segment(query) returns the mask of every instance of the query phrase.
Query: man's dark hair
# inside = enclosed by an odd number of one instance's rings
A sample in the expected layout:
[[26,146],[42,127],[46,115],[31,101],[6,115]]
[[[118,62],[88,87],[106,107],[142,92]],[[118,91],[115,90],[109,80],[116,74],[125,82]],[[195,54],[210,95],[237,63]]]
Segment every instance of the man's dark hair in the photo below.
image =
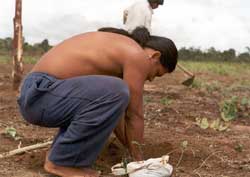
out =
[[178,55],[178,51],[173,41],[167,38],[163,37],[155,36],[151,36],[149,41],[146,43],[144,47],[146,47],[151,48],[160,52],[161,54],[160,61],[162,65],[166,68],[167,68],[168,72],[173,72],[175,69],[177,62]]
[[147,28],[143,27],[138,27],[134,30],[133,30],[131,34],[127,31],[123,29],[121,29],[110,27],[106,27],[98,29],[98,31],[109,32],[124,35],[131,38],[137,42],[140,46],[144,48],[145,47],[151,48],[161,53],[160,61],[163,66],[169,71],[167,72],[173,72],[175,69],[177,62],[178,55],[178,51],[173,41],[167,38],[158,36],[151,36]]
[[149,3],[156,3],[160,5],[163,5],[164,4],[164,0],[148,0]]

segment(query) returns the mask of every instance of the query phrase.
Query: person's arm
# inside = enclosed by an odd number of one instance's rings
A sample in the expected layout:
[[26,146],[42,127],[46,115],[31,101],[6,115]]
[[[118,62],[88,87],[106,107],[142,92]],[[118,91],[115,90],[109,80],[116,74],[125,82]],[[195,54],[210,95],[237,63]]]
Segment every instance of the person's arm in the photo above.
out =
[[125,134],[125,119],[124,114],[123,114],[118,123],[114,131],[114,132],[116,136],[123,145],[123,146],[127,147],[127,142]]
[[125,24],[127,22],[128,10],[126,10],[128,9],[124,10],[123,15],[123,24]]
[[130,93],[130,104],[129,102],[128,108],[125,115],[125,137],[129,151],[134,160],[143,160],[143,156],[141,151],[140,144],[143,144],[144,140],[144,127],[143,104],[143,91],[144,83],[146,79],[147,76],[146,71],[143,64],[142,65],[143,60],[136,60],[131,63],[132,64],[126,65],[125,64],[123,75],[123,79],[125,80],[129,87]]

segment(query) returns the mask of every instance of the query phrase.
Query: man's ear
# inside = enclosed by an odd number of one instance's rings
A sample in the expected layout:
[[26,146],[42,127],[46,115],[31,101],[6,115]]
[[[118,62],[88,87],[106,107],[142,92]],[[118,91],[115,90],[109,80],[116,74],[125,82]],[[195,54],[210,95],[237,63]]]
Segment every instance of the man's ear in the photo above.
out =
[[151,58],[158,62],[160,61],[161,53],[158,51],[154,51],[152,55],[151,54],[152,57]]

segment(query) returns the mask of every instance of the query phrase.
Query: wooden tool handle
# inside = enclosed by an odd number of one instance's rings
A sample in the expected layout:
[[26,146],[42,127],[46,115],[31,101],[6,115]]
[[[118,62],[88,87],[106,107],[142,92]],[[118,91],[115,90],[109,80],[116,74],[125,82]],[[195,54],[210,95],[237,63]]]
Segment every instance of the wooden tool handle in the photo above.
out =
[[192,77],[195,75],[189,71],[184,67],[179,64],[177,64],[177,67],[183,71],[183,72]]

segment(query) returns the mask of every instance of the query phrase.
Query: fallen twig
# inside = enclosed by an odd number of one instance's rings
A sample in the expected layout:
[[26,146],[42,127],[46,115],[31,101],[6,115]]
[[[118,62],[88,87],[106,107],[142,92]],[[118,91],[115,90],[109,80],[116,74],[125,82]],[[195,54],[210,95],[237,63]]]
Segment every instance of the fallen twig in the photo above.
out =
[[176,166],[176,168],[178,168],[182,160],[183,156],[185,150],[183,149],[181,149],[181,155]]
[[199,167],[194,170],[193,171],[193,172],[197,172],[201,167],[202,169],[202,167],[210,157],[214,156],[216,154],[222,152],[220,151],[216,151],[214,152],[207,157],[202,163]]
[[52,141],[47,141],[49,142],[34,144],[36,145],[25,146],[27,147],[20,148],[4,153],[0,154],[0,159],[5,158],[16,155],[17,154],[18,154],[28,151],[42,148],[47,147],[47,146],[52,144]]
[[200,177],[202,176],[197,172],[195,172],[195,176],[196,175]]
[[169,155],[173,153],[174,152],[178,151],[180,148],[176,148],[178,149],[175,149],[167,153],[167,155]]

